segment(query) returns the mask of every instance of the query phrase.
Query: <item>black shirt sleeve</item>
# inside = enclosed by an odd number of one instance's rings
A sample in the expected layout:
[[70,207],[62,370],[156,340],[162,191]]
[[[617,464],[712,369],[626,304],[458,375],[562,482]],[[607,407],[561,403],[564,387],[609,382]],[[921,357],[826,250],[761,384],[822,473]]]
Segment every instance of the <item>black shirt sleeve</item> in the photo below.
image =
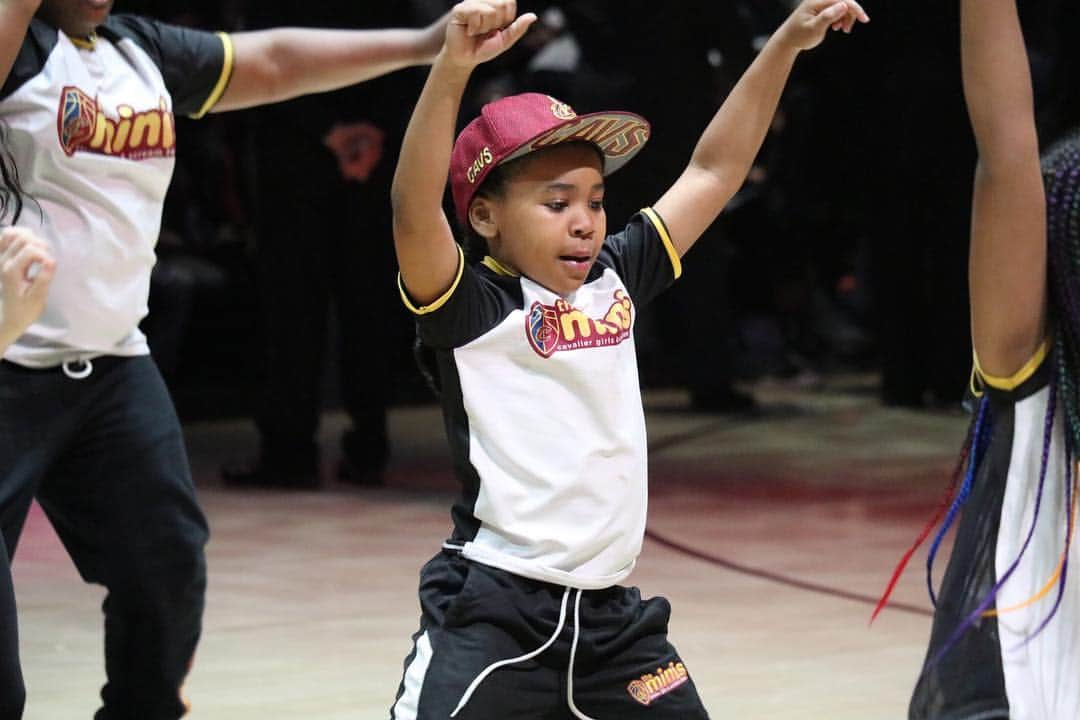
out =
[[471,266],[465,263],[463,254],[459,254],[459,273],[453,284],[443,296],[426,306],[417,306],[408,295],[399,276],[399,287],[403,300],[416,319],[420,337],[424,344],[436,349],[450,349],[466,345],[496,326],[521,305],[523,299],[519,278],[498,275],[481,266]]
[[22,85],[41,72],[50,54],[57,44],[58,30],[35,18],[31,22],[23,42],[0,92],[0,100],[5,99],[16,92]]
[[233,63],[231,40],[226,35],[173,25],[142,17],[129,15],[114,15],[109,18],[99,32],[114,39],[126,38],[135,42],[150,55],[161,71],[167,88],[173,99],[174,113],[199,117],[212,107],[223,93],[231,76]]
[[672,244],[665,223],[653,209],[647,208],[633,216],[622,231],[607,238],[599,256],[594,272],[602,272],[604,267],[610,267],[620,276],[636,306],[644,307],[672,284],[681,275],[681,262]]

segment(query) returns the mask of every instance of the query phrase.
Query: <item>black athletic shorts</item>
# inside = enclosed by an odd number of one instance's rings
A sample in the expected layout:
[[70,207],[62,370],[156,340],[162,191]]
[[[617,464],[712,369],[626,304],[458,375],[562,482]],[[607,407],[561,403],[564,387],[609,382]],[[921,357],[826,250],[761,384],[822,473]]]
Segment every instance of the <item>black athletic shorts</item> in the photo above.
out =
[[[666,637],[671,605],[662,596],[643,601],[637,588],[616,587],[582,591],[528,579],[462,558],[456,551],[444,550],[422,568],[419,592],[422,617],[391,714],[392,720],[446,720],[457,710],[454,720],[503,720],[592,718],[596,720],[672,719],[693,720],[708,718],[688,670]],[[575,644],[575,615],[580,620]]]

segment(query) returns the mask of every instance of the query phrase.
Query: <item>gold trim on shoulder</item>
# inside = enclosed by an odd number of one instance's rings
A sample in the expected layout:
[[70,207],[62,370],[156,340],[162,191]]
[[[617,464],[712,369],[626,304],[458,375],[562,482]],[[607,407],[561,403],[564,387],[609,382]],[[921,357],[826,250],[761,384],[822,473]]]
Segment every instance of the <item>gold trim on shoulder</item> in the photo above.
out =
[[398,276],[398,285],[401,298],[403,302],[410,312],[416,315],[424,315],[429,314],[439,309],[448,302],[458,286],[462,277],[464,268],[464,257],[462,249],[458,245],[459,262],[456,276],[452,284],[444,294],[428,305],[420,306],[416,306],[409,297],[399,271]]
[[227,33],[221,32],[217,36],[222,40],[224,51],[224,56],[222,68],[218,81],[203,105],[198,112],[190,116],[193,119],[199,119],[206,115],[220,100],[227,88],[233,74],[235,59],[235,53],[232,39]]
[[682,273],[682,264],[679,255],[674,246],[665,223],[652,207],[642,208],[641,212],[648,218],[655,228],[660,236],[668,255],[672,265],[675,279],[678,279]]
[[1014,390],[1031,377],[1043,362],[1048,354],[1050,346],[1050,340],[1045,338],[1033,355],[1020,369],[1010,376],[1006,377],[998,377],[987,374],[981,368],[977,355],[973,353],[974,366],[973,379],[976,374],[984,384],[999,390],[1008,391]]

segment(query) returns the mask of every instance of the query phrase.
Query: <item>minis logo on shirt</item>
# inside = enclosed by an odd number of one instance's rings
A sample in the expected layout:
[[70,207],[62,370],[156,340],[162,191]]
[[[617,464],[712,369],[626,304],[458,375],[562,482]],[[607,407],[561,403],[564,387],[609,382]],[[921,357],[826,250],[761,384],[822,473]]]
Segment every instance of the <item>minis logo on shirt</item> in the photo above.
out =
[[175,121],[164,97],[160,98],[158,108],[137,112],[131,105],[117,105],[115,120],[102,111],[97,100],[76,87],[68,86],[62,90],[58,111],[58,139],[66,155],[71,156],[80,151],[138,160],[171,156],[175,154]]
[[630,682],[627,687],[627,691],[633,699],[642,705],[648,706],[654,701],[688,682],[689,678],[688,672],[681,661],[676,660],[669,663],[666,668],[658,667],[654,673],[648,673]]
[[538,301],[534,302],[526,316],[526,333],[531,346],[541,357],[549,358],[556,352],[616,345],[630,337],[633,317],[633,305],[625,291],[620,289],[614,292],[612,305],[601,319],[591,318],[562,299],[558,299],[553,306],[545,305]]

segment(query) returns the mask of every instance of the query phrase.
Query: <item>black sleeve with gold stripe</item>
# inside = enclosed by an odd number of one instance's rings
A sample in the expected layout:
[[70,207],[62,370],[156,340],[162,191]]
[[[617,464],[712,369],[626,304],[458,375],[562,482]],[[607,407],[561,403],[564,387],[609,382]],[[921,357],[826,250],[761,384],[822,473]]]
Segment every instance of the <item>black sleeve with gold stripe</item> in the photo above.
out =
[[452,284],[441,297],[424,306],[417,305],[408,294],[399,275],[398,282],[402,300],[416,319],[422,341],[431,348],[448,349],[460,347],[483,335],[501,322],[516,309],[521,308],[522,296],[519,277],[491,269],[484,265],[474,267],[466,265],[460,246],[458,271]]
[[224,93],[232,74],[233,66],[233,50],[231,38],[225,33],[214,33],[172,25],[132,15],[114,15],[99,29],[99,33],[111,39],[127,38],[135,42],[150,55],[161,71],[167,88],[173,99],[173,112],[198,118],[210,110]]
[[597,261],[597,275],[605,267],[611,267],[621,278],[635,304],[641,307],[646,305],[667,288],[681,275],[682,269],[680,259],[671,241],[665,223],[652,208],[646,208],[633,216],[623,230],[607,239]]

